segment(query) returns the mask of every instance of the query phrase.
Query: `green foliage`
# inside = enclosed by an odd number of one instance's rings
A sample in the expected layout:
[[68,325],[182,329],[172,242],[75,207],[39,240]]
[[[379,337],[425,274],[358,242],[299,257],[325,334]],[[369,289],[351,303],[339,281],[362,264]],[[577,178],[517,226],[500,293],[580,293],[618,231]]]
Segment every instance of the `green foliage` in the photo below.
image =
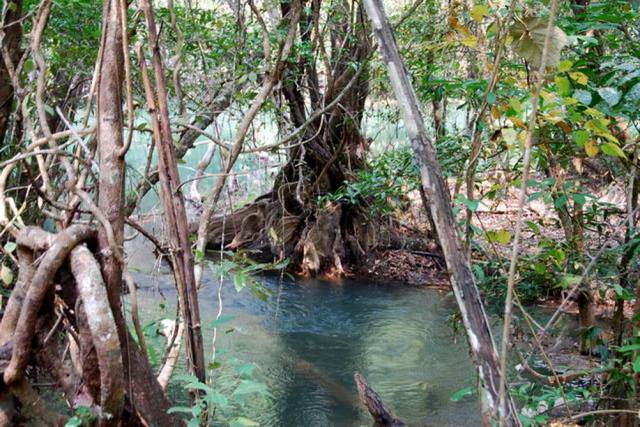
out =
[[[509,33],[513,38],[513,49],[534,67],[540,67],[541,60],[549,23],[548,19],[537,17],[516,18],[516,19],[509,29]],[[556,66],[560,61],[560,55],[562,50],[568,42],[566,33],[555,25],[552,30],[549,47],[547,61],[547,66]]]
[[[271,397],[265,384],[257,378],[257,366],[251,363],[242,363],[234,358],[223,363],[217,362],[210,364],[213,386],[199,381],[195,376],[189,374],[177,375],[173,379],[181,384],[182,388],[196,396],[192,406],[175,406],[169,409],[169,412],[182,414],[188,419],[188,425],[196,426],[205,424],[212,425],[227,425],[248,426],[259,425],[246,416],[251,412],[250,405],[254,406],[260,402],[266,404]],[[222,349],[218,351],[219,356],[225,353]],[[237,413],[247,415],[238,417]]]
[[247,287],[255,296],[264,301],[268,298],[270,291],[259,281],[254,279],[253,275],[267,272],[282,271],[287,267],[288,263],[286,259],[280,262],[264,263],[257,262],[250,257],[251,254],[244,251],[227,251],[223,253],[224,258],[217,261],[209,261],[208,265],[212,271],[215,277],[228,278],[233,278],[235,289],[239,292]]
[[64,427],[79,427],[84,426],[88,427],[93,425],[97,418],[91,410],[90,408],[84,406],[80,406],[75,409],[74,414],[71,418],[69,418]]
[[419,182],[418,168],[409,149],[398,149],[383,153],[382,155],[372,160],[368,169],[360,171],[354,181],[347,181],[334,193],[324,195],[318,198],[318,204],[322,206],[330,202],[341,203],[353,206],[365,207],[368,213],[375,217],[382,217],[394,214],[398,209],[402,209],[407,203],[406,194],[418,188]]

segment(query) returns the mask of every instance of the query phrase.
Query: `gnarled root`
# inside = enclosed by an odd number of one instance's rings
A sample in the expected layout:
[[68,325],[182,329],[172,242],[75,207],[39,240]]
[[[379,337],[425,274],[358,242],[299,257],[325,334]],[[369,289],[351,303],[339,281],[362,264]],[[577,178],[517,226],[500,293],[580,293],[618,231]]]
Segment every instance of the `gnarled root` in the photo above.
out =
[[11,361],[4,373],[4,380],[9,386],[21,377],[28,362],[28,358],[31,352],[31,343],[34,335],[38,313],[53,280],[53,277],[67,257],[70,251],[79,243],[95,236],[95,230],[87,226],[73,225],[59,233],[49,249],[45,253],[34,275],[26,295],[16,326],[14,337],[14,348]]
[[[98,413],[100,425],[109,424],[112,417],[119,418],[123,411],[128,424],[170,426],[183,424],[179,419],[166,413],[168,402],[145,357],[136,346],[132,337],[125,343],[121,343],[98,261],[83,242],[95,240],[96,230],[86,225],[73,225],[56,235],[35,227],[26,227],[16,233],[17,250],[19,270],[17,282],[0,323],[0,379],[4,380],[0,385],[0,425],[12,422],[13,398],[19,401],[20,415],[47,425],[64,425],[65,418],[46,407],[38,394],[30,385],[25,372],[29,365],[32,373],[45,372],[54,379],[71,406],[90,406]],[[54,280],[62,285],[51,293]],[[50,304],[47,295],[55,295]],[[67,259],[70,268],[64,267]],[[128,395],[125,400],[125,384]]]
[[93,255],[85,245],[78,245],[71,251],[70,260],[71,270],[75,278],[79,295],[82,301],[82,306],[85,312],[89,329],[93,340],[93,345],[96,351],[100,375],[100,394],[101,418],[109,419],[114,414],[118,414],[122,411],[124,402],[124,384],[123,365],[118,334],[114,318],[109,305],[105,286],[101,274],[99,265]]

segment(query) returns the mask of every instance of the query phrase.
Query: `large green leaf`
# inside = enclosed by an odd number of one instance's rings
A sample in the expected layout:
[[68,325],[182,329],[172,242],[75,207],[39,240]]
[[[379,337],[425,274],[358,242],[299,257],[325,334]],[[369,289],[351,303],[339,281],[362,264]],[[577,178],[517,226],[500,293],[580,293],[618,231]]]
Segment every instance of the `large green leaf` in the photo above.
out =
[[604,100],[609,106],[615,106],[620,100],[622,95],[617,89],[610,87],[602,87],[598,89],[598,93]]
[[[548,18],[532,17],[518,18],[514,24],[510,27],[509,31],[514,40],[513,45],[514,50],[534,67],[539,67],[540,65],[548,24]],[[556,25],[553,30],[546,62],[547,66],[557,66],[560,61],[560,54],[562,49],[567,45],[568,41],[566,33]]]

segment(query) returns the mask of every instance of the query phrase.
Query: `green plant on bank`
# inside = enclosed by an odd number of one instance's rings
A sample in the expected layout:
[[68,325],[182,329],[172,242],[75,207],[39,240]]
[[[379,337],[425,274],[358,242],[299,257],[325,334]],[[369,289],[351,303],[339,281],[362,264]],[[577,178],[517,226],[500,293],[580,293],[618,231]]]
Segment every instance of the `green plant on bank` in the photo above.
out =
[[346,181],[336,192],[320,196],[317,201],[319,205],[323,206],[331,202],[345,204],[351,206],[358,206],[365,207],[371,216],[379,218],[391,215],[407,207],[409,201],[407,197],[408,193],[419,188],[419,178],[417,166],[411,152],[406,148],[401,148],[388,151],[373,159],[367,169],[360,171],[352,181]]
[[[256,377],[256,365],[249,363],[242,363],[234,359],[224,363],[214,362],[209,367],[215,379],[215,386],[200,382],[195,376],[187,374],[174,376],[174,381],[178,382],[186,390],[193,393],[196,397],[191,406],[174,406],[168,412],[184,414],[187,418],[189,426],[199,426],[208,422],[211,425],[229,425],[233,427],[252,426],[259,426],[257,422],[247,417],[236,415],[251,413],[256,404],[268,405],[271,397],[265,384]],[[223,349],[217,350],[217,356],[225,355]]]
[[75,409],[73,416],[66,421],[65,427],[86,427],[94,425],[97,417],[91,409],[85,406],[80,406]]
[[[210,384],[200,382],[195,376],[187,374],[173,376],[173,380],[179,383],[186,390],[197,396],[191,406],[173,406],[169,412],[184,414],[188,419],[188,425],[197,426],[207,423],[214,425],[229,425],[233,427],[255,426],[260,425],[251,419],[249,414],[253,413],[256,405],[268,405],[271,397],[265,384],[258,379],[256,364],[241,361],[235,358],[225,359],[226,349],[220,348],[215,352],[216,358],[208,366],[211,380]],[[283,271],[288,264],[288,260],[270,263],[260,263],[252,260],[246,251],[225,251],[220,254],[223,258],[217,261],[207,260],[207,264],[215,278],[227,279],[232,277],[234,286],[238,293],[248,288],[258,299],[266,300],[271,292],[253,276],[266,272]],[[235,328],[224,326],[235,319],[230,315],[222,315],[206,325],[210,328],[224,328],[224,334],[232,333]],[[236,416],[243,413],[248,416]]]
[[575,385],[566,385],[562,391],[557,387],[553,387],[530,382],[521,385],[512,389],[512,395],[522,403],[522,409],[520,418],[524,427],[548,425],[548,422],[553,418],[550,413],[553,408],[564,403],[573,404],[589,400],[592,394],[596,390],[589,386]]

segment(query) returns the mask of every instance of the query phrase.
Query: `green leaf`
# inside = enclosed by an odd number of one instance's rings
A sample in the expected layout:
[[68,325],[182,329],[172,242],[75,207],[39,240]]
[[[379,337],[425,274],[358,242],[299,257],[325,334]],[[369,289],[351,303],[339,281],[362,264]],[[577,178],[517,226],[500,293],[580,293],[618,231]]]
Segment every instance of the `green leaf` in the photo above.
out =
[[0,268],[0,280],[7,286],[11,285],[13,283],[13,279],[14,277],[13,272],[10,267],[6,266],[8,265],[3,264]]
[[582,276],[570,274],[566,274],[562,276],[561,275],[560,280],[558,285],[564,289],[566,289],[581,282],[582,280]]
[[626,92],[625,99],[633,102],[640,101],[640,83],[636,83],[627,93]]
[[491,243],[495,243],[499,244],[504,245],[508,244],[511,240],[511,233],[507,230],[499,230],[497,231],[489,231],[485,234],[487,234],[487,240]]
[[581,72],[577,71],[578,72],[573,72],[569,73],[569,76],[577,83],[581,85],[585,85],[587,84],[589,79],[587,75]]
[[566,96],[570,94],[571,92],[571,84],[570,80],[566,77],[562,76],[557,76],[555,80],[556,86],[558,90],[558,93],[562,96]]
[[[518,19],[508,30],[514,40],[512,44],[514,50],[534,67],[539,67],[541,62],[542,53],[547,32],[548,24],[548,18],[530,17]],[[559,64],[561,51],[567,45],[568,41],[566,33],[555,25],[552,30],[551,38],[547,58],[547,66],[553,67]]]
[[589,140],[590,136],[589,132],[581,129],[573,132],[573,138],[575,143],[579,146],[584,146],[588,140]]
[[234,279],[234,285],[237,291],[238,292],[239,292],[247,286],[248,279],[248,275],[244,272],[243,271],[239,271],[235,274]]
[[626,156],[623,150],[617,144],[610,142],[608,142],[601,145],[600,148],[604,153],[608,155],[613,157],[617,157],[626,158]]
[[633,360],[633,365],[632,365],[634,373],[636,373],[640,372],[640,357],[636,357],[634,361]]
[[77,427],[82,426],[83,422],[82,421],[79,417],[75,416],[71,418],[66,422],[65,427]]
[[4,247],[4,251],[7,253],[13,253],[17,246],[15,242],[7,242]]
[[612,107],[616,105],[621,100],[622,94],[617,89],[610,87],[602,87],[597,90],[599,95],[601,96],[608,105]]
[[580,205],[584,205],[586,202],[586,196],[583,194],[577,193],[573,193],[571,196],[571,197],[576,204]]
[[236,371],[240,376],[245,377],[251,376],[252,372],[258,367],[255,364],[251,363],[246,363],[236,368]]
[[625,353],[640,350],[640,344],[629,344],[631,345],[627,345],[620,347],[618,351],[622,353]]
[[590,105],[592,101],[592,95],[589,91],[581,89],[576,89],[573,93],[573,98],[579,102],[586,106]]
[[539,226],[535,223],[532,221],[526,221],[526,225],[536,234],[540,234],[541,231]]
[[474,21],[479,22],[480,22],[486,17],[490,16],[491,14],[490,10],[487,6],[483,5],[476,5],[470,10],[470,15]]
[[561,60],[558,66],[558,72],[565,72],[569,71],[572,67],[573,66],[573,62],[569,60],[563,60],[562,62]]
[[207,394],[207,398],[210,403],[216,406],[222,407],[223,408],[228,406],[229,404],[228,398],[221,394],[216,392],[212,392]]
[[450,400],[454,402],[457,402],[464,398],[464,397],[471,396],[474,392],[475,391],[473,387],[467,387],[457,391],[453,394],[451,395]]

